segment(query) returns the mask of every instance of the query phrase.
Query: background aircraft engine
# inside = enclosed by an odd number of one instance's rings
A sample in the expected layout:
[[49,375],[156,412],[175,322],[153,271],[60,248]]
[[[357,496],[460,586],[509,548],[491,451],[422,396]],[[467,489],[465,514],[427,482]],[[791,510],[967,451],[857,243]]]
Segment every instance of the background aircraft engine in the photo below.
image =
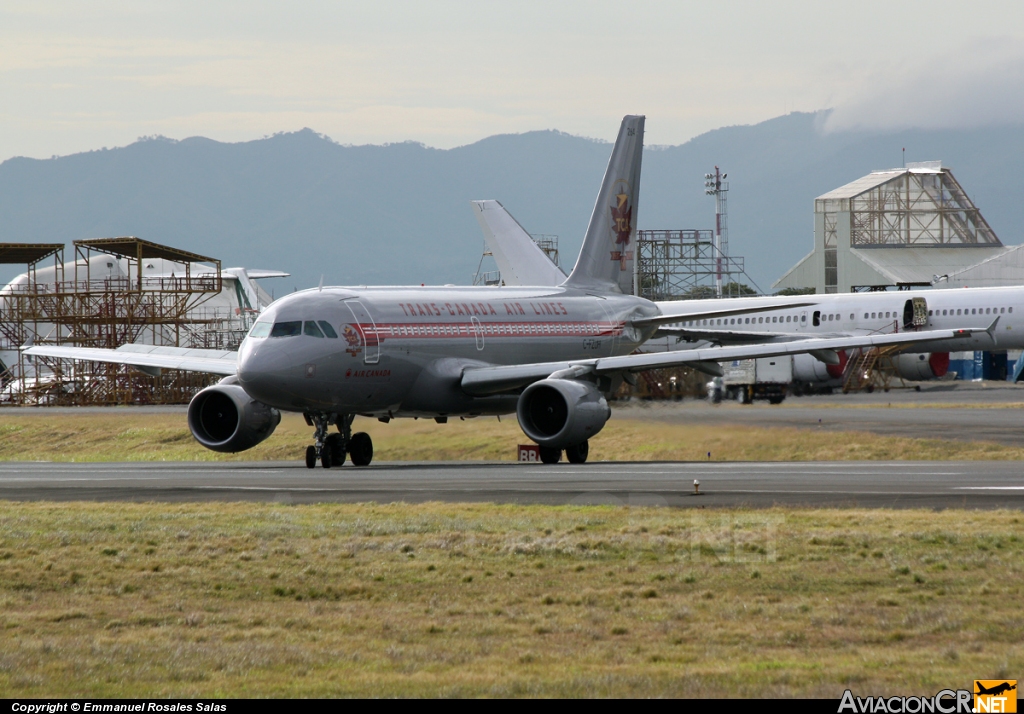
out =
[[606,400],[593,384],[585,382],[563,379],[546,379],[533,384],[522,393],[517,404],[517,413],[519,424],[526,435],[541,446],[563,449],[580,443],[592,437],[601,431],[610,416],[610,410]]
[[793,379],[798,382],[806,383],[825,382],[842,378],[848,361],[847,353],[839,350],[838,355],[841,362],[837,365],[827,365],[809,354],[797,354],[793,356]]
[[251,448],[270,436],[280,421],[280,411],[254,400],[239,385],[214,385],[199,392],[190,402],[187,418],[189,427],[195,439],[205,447],[218,452],[234,453]]
[[910,354],[906,353],[898,355],[894,363],[897,373],[904,379],[914,381],[930,380],[944,376],[948,370],[950,361],[948,351],[939,353],[922,353]]

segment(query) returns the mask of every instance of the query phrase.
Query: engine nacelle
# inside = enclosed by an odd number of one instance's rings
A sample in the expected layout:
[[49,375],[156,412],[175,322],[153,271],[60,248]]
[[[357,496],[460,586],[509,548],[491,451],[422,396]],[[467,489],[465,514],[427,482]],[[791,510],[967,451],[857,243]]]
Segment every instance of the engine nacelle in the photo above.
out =
[[195,439],[206,448],[220,452],[233,453],[249,449],[263,441],[271,435],[280,421],[280,411],[252,399],[241,386],[229,384],[211,386],[201,391],[191,400],[188,410],[188,425]]
[[898,355],[894,361],[895,369],[901,378],[912,381],[922,381],[943,377],[948,371],[950,361],[948,351],[940,353],[906,353]]
[[805,383],[828,382],[842,378],[848,361],[848,357],[845,351],[838,351],[840,362],[836,365],[825,364],[810,354],[802,353],[793,356],[793,379],[797,382]]
[[610,409],[606,400],[593,384],[565,379],[546,379],[530,385],[520,396],[517,406],[517,415],[520,426],[527,436],[541,446],[563,449],[579,444],[599,433],[610,417]]

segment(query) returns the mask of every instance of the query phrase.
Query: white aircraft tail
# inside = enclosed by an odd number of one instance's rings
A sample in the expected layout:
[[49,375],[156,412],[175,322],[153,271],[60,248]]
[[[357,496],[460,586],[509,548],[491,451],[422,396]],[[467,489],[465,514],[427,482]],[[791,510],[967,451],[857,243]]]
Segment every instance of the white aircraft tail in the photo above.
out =
[[558,286],[566,280],[566,276],[540,248],[526,231],[497,200],[479,200],[471,202],[476,217],[484,234],[486,243],[494,258],[500,272],[503,284],[511,286]]
[[573,287],[628,293],[632,293],[637,214],[643,145],[644,117],[631,115],[623,118],[578,260],[565,285]]

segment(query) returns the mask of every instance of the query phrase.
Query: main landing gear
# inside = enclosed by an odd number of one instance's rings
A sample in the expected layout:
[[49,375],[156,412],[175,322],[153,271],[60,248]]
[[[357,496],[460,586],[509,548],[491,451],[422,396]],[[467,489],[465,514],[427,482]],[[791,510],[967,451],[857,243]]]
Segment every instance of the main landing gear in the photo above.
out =
[[[373,456],[372,438],[365,432],[351,433],[351,427],[354,415],[306,412],[304,416],[308,425],[315,427],[315,444],[307,447],[305,455],[306,468],[314,469],[318,460],[323,468],[339,467],[344,464],[347,456],[351,456],[353,466],[366,466],[371,463]],[[338,433],[327,433],[331,424],[336,424]]]
[[[589,452],[589,443],[586,439],[585,441],[565,449],[565,456],[570,463],[577,464],[581,464],[586,462]],[[545,464],[555,464],[561,462],[562,450],[557,448],[540,446],[539,449],[541,462]]]

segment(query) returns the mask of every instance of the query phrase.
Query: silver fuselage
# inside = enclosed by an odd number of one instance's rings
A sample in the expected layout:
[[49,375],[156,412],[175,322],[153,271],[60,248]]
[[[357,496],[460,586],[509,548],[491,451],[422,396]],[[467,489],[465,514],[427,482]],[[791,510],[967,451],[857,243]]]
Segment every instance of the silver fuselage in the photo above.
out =
[[325,320],[338,335],[334,337],[303,333],[291,336],[247,337],[239,352],[238,381],[252,398],[281,410],[353,413],[377,416],[461,416],[514,413],[518,396],[470,397],[459,386],[463,370],[473,366],[508,365],[628,355],[654,333],[655,327],[633,328],[632,319],[658,315],[658,307],[645,299],[619,294],[604,294],[564,288],[452,287],[371,287],[310,289],[281,299],[266,309],[259,322],[278,324]]

